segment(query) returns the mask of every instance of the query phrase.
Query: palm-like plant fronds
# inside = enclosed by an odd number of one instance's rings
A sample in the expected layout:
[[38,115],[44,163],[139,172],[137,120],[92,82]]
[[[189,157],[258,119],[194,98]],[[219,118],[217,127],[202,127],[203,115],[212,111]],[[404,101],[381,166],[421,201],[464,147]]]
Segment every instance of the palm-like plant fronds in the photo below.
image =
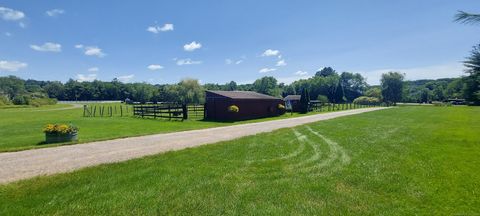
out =
[[480,24],[480,14],[475,14],[469,13],[462,11],[458,11],[458,12],[455,16],[455,21],[458,22],[466,24]]

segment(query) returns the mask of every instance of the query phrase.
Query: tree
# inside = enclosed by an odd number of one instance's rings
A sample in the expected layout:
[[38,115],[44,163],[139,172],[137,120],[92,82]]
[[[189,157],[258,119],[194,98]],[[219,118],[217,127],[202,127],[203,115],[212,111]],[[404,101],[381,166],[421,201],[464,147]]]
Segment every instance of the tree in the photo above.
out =
[[431,101],[432,95],[431,91],[427,88],[425,88],[421,91],[420,98],[420,102],[423,103],[429,103]]
[[10,76],[6,77],[0,77],[0,93],[2,93],[6,95],[9,99],[13,99],[15,96],[26,93],[25,92],[25,81],[15,76]]
[[467,13],[467,12],[462,11],[458,11],[458,12],[455,16],[455,21],[458,22],[466,24],[480,24],[480,14]]
[[457,99],[459,98],[463,98],[463,92],[462,92],[464,85],[462,78],[458,78],[448,84],[445,93],[447,98]]
[[354,99],[362,95],[367,87],[367,84],[364,77],[360,76],[362,75],[358,73],[343,72],[340,76],[340,81],[344,91],[344,94],[346,101],[352,102]]
[[64,93],[65,89],[63,84],[61,82],[55,81],[53,82],[51,82],[44,86],[43,88],[49,97],[52,98],[63,99],[64,97]]
[[403,83],[404,78],[404,74],[402,74],[398,72],[390,72],[382,74],[381,81],[382,96],[384,101],[388,103],[392,103],[396,106],[396,103],[402,99]]
[[309,108],[309,104],[310,100],[308,95],[308,91],[307,89],[303,89],[302,92],[300,100],[300,112],[303,113],[307,113]]
[[471,52],[471,54],[464,63],[465,67],[467,67],[467,73],[469,74],[465,79],[464,95],[466,100],[472,102],[477,105],[480,105],[480,44],[476,46],[475,46]]
[[329,103],[329,102],[328,98],[324,95],[318,95],[317,98],[318,101],[323,104]]
[[226,90],[229,91],[233,91],[237,90],[237,83],[233,81],[232,81],[226,84]]
[[320,76],[325,77],[327,76],[338,75],[334,69],[330,67],[325,67],[323,68],[319,71],[316,72],[315,76]]
[[292,85],[289,85],[285,86],[285,87],[283,91],[282,96],[285,97],[289,95],[296,95],[296,93],[295,89]]
[[274,77],[270,76],[266,76],[256,80],[253,84],[253,90],[259,93],[265,94],[278,97],[279,96],[281,96],[280,91],[280,90],[277,85],[277,81]]
[[373,97],[381,99],[382,97],[382,95],[381,88],[377,87],[373,87],[369,89],[365,92],[365,95],[369,97]]
[[188,78],[180,81],[178,90],[179,96],[181,99],[182,103],[186,104],[190,104],[192,103],[197,104],[204,103],[205,99],[204,90],[202,86],[200,84],[197,79],[192,79]]
[[341,103],[345,102],[344,89],[341,82],[339,81],[335,89],[334,97],[333,98],[333,102],[336,103]]

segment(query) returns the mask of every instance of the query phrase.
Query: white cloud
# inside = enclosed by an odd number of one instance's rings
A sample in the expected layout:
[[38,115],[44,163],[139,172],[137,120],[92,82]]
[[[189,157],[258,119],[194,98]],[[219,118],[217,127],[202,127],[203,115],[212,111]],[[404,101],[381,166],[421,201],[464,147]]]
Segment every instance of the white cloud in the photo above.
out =
[[190,52],[200,48],[203,46],[201,44],[196,42],[197,41],[194,41],[189,44],[185,44],[184,46],[184,50],[186,51],[190,51]]
[[28,64],[23,62],[15,61],[8,61],[0,60],[0,71],[4,71],[15,72],[19,70],[28,66]]
[[147,67],[149,70],[159,70],[165,68],[163,66],[156,64],[152,64]]
[[281,60],[277,62],[276,65],[277,66],[285,66],[288,64],[284,61],[286,60]]
[[165,25],[161,27],[159,26],[149,26],[146,30],[155,34],[157,34],[161,32],[172,31],[174,30],[174,25],[172,24],[163,24]]
[[0,7],[0,17],[5,20],[10,21],[17,21],[22,19],[26,16],[25,15],[23,12],[19,11],[9,8],[4,7]]
[[26,28],[26,24],[22,22],[20,22],[19,25],[21,28]]
[[172,24],[166,24],[161,28],[159,29],[162,31],[173,31],[174,29],[174,25]]
[[185,65],[189,65],[200,64],[203,62],[201,61],[195,61],[188,58],[186,59],[178,59],[176,63],[176,64],[180,66]]
[[278,69],[272,68],[263,68],[259,70],[259,73],[264,73],[276,71]]
[[97,67],[92,67],[87,70],[89,72],[98,72],[99,70],[99,68]]
[[53,10],[49,10],[45,12],[47,16],[54,17],[65,13],[66,12],[62,9],[51,9]]
[[61,52],[61,45],[57,43],[47,42],[42,45],[30,45],[30,47],[34,50],[44,52]]
[[296,75],[303,76],[308,74],[308,72],[304,71],[299,71],[301,70],[297,71],[294,73]]
[[449,63],[436,65],[426,66],[410,68],[394,68],[380,69],[368,71],[360,71],[361,74],[366,77],[369,84],[376,85],[380,83],[380,79],[382,74],[390,71],[396,71],[405,74],[405,80],[430,79],[449,78],[454,77],[458,77],[464,74],[464,65],[460,62]]
[[101,58],[102,57],[106,56],[106,55],[99,47],[95,46],[85,46],[82,44],[78,44],[74,46],[74,47],[78,49],[82,49],[84,50],[84,54],[90,56],[96,56]]
[[97,79],[97,74],[86,74],[88,75],[81,74],[77,74],[76,76],[76,80],[79,82],[89,82],[93,81]]
[[85,46],[85,50],[84,54],[90,56],[104,57],[106,54],[101,51],[103,50],[98,47],[94,46],[87,46],[86,48]]
[[5,32],[4,35],[8,37],[11,37],[13,35],[9,32]]
[[117,77],[117,79],[121,82],[122,82],[126,83],[131,81],[134,77],[134,75],[132,74],[128,75],[126,75]]
[[267,49],[267,51],[266,49],[262,55],[263,56],[275,56],[280,54],[280,51],[278,50]]
[[225,64],[236,64],[237,65],[242,63],[244,61],[242,59],[238,60],[235,61],[230,59],[226,59],[225,62]]

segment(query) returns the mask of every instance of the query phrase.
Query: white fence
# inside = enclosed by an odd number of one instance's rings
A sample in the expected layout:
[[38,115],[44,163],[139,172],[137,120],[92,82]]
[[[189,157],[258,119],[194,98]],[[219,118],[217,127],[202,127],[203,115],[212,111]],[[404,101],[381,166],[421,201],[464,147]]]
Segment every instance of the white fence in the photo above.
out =
[[117,100],[90,100],[88,101],[58,101],[59,104],[81,104],[98,103],[119,103],[123,101]]

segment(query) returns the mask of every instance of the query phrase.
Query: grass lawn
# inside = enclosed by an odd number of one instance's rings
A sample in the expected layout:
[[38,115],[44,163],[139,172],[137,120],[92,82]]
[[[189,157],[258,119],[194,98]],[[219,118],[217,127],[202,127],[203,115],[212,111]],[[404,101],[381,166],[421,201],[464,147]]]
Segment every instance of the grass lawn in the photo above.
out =
[[[302,114],[294,113],[293,115],[287,114],[276,117],[228,123],[204,121],[200,120],[188,120],[183,122],[176,120],[164,120],[144,119],[133,117],[102,117],[88,118],[82,117],[83,113],[83,108],[69,109],[61,109],[70,107],[71,105],[62,104],[54,105],[37,108],[15,108],[12,106],[4,109],[0,109],[0,152],[9,151],[14,151],[44,147],[58,146],[60,144],[41,144],[45,139],[42,129],[47,123],[72,123],[80,127],[79,138],[80,143],[118,138],[170,132],[181,131],[246,123],[302,116]],[[308,114],[317,114],[313,112]]]
[[28,215],[51,214],[63,215],[122,214],[181,214],[186,215],[207,214],[288,215],[292,214],[307,215],[323,214],[328,215],[360,214],[387,215],[474,215],[480,212],[480,107],[434,107],[408,106],[335,119],[243,138],[231,141],[168,153],[125,162],[88,168],[70,173],[32,179],[0,186],[0,215]]

